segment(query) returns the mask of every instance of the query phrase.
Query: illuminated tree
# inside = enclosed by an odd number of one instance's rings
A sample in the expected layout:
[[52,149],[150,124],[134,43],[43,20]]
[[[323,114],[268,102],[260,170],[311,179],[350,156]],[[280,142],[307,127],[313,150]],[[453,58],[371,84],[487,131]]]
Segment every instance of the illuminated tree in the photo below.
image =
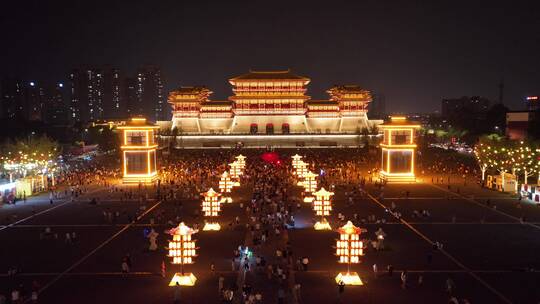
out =
[[26,139],[19,139],[14,142],[6,142],[1,148],[1,159],[4,169],[21,174],[25,176],[28,174],[43,174],[53,169],[56,165],[55,161],[60,152],[58,144],[54,141],[44,135],[39,137],[32,136]]
[[539,168],[540,150],[536,147],[530,143],[521,141],[517,143],[509,153],[513,169],[516,174],[518,172],[522,173],[524,178],[523,183],[526,184],[529,177],[530,177],[537,173]]
[[475,155],[480,168],[482,177],[482,181],[485,180],[485,174],[489,166],[489,162],[490,154],[492,154],[491,146],[482,142],[479,142],[474,148],[474,153]]

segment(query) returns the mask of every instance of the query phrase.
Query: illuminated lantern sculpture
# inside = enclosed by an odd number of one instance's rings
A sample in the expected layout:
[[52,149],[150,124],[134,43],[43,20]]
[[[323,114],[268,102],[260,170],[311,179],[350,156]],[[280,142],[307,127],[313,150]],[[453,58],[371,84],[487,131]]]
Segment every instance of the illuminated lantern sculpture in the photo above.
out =
[[326,219],[325,216],[329,216],[332,209],[331,198],[335,193],[327,191],[323,187],[319,191],[312,193],[316,196],[313,202],[313,208],[317,216],[321,216],[321,221],[316,222],[314,226],[315,230],[331,230],[331,226]]
[[[202,203],[202,210],[205,217],[209,217],[214,218],[218,216],[220,211],[220,194],[216,192],[211,188],[207,192],[203,193],[204,199]],[[209,231],[211,230],[216,231],[220,230],[220,224],[217,222],[207,222],[203,228],[203,231]]]
[[304,179],[302,182],[302,186],[304,187],[304,191],[306,194],[304,198],[304,202],[308,202],[309,203],[313,202],[314,197],[309,194],[313,193],[316,190],[317,186],[317,182],[316,177],[317,179],[318,175],[310,171],[308,171],[308,173],[304,175]]
[[364,285],[357,272],[351,272],[350,269],[351,264],[355,264],[360,263],[360,256],[363,256],[363,250],[364,248],[363,243],[360,239],[360,234],[363,232],[361,228],[354,226],[349,220],[345,225],[338,229],[338,233],[340,234],[340,238],[336,242],[336,254],[339,258],[339,263],[347,263],[347,273],[340,272],[336,277],[335,280],[339,285],[341,281],[346,285]]
[[298,179],[302,179],[306,173],[310,170],[307,169],[308,164],[302,161],[300,161],[297,165],[297,166],[294,173],[298,178]]
[[379,125],[379,127],[384,133],[384,138],[382,143],[380,144],[382,153],[381,158],[380,178],[387,182],[415,182],[415,152],[417,146],[415,142],[415,130],[420,128],[420,124],[407,121],[405,117],[392,116],[390,122]]
[[230,193],[234,183],[231,179],[230,176],[226,170],[221,176],[219,183],[219,187],[222,197],[221,202],[226,203],[232,203],[232,198],[225,194]]
[[241,154],[235,157],[236,161],[241,170],[243,170],[245,167],[246,163],[245,161],[246,157]]
[[292,158],[292,165],[295,170],[298,166],[299,162],[303,161],[302,160],[302,156],[301,156],[297,154],[296,154],[290,158]]
[[192,234],[198,233],[197,231],[187,226],[182,222],[177,227],[168,231],[173,237],[166,249],[168,250],[168,256],[172,258],[172,264],[181,265],[181,273],[175,273],[168,286],[174,286],[178,285],[187,286],[194,286],[197,279],[192,273],[184,273],[184,265],[192,264],[194,263],[193,258],[197,256],[196,253],[197,248],[195,244],[195,240],[192,239]]
[[145,118],[133,118],[125,124],[127,125],[117,127],[123,132],[123,144],[121,145],[123,169],[123,183],[150,183],[156,180],[158,176],[156,166],[156,149],[158,146],[154,140],[154,130],[160,128],[147,122]]
[[233,185],[234,186],[240,186],[240,182],[239,181],[240,177],[242,174],[243,173],[241,168],[237,161],[234,162],[229,164],[230,168],[230,174],[231,178],[236,180]]

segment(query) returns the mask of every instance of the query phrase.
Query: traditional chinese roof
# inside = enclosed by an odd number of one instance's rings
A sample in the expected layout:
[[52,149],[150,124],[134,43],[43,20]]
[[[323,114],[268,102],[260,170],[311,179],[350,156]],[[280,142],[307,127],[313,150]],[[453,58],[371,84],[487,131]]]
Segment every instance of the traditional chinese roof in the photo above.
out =
[[340,234],[360,234],[362,231],[362,229],[358,227],[357,227],[350,221],[348,221],[345,225],[337,229]]
[[160,127],[153,124],[146,120],[146,118],[142,117],[134,117],[129,120],[123,125],[116,128],[121,129],[156,129]]
[[207,101],[209,96],[214,93],[207,88],[203,86],[191,87],[193,86],[184,86],[170,92],[168,98],[169,103],[189,101],[194,101],[192,100],[201,101]]
[[403,116],[390,116],[390,120],[385,122],[384,123],[379,125],[379,128],[389,128],[402,126],[406,127],[415,128],[419,128],[421,127],[420,123],[413,121],[409,121]]
[[332,100],[346,100],[344,99],[353,100],[359,100],[368,102],[372,99],[370,91],[364,89],[357,85],[336,85],[326,91],[331,97]]
[[241,80],[239,81],[250,80],[296,80],[309,81],[310,79],[306,77],[300,76],[292,73],[290,69],[285,70],[277,71],[255,71],[251,70],[247,73],[230,79],[231,82]]

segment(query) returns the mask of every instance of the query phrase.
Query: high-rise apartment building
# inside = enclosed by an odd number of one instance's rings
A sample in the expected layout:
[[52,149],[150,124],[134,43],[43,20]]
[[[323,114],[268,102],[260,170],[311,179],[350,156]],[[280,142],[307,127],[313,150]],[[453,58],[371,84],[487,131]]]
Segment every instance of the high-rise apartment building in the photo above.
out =
[[71,88],[70,117],[71,121],[92,121],[110,118],[119,118],[125,116],[126,108],[122,103],[120,70],[109,67],[102,68],[86,67],[79,69],[75,69],[70,73],[69,77]]
[[134,109],[135,112],[142,110],[142,113],[134,113],[135,114],[141,114],[146,116],[155,121],[166,119],[165,114],[165,98],[163,90],[163,82],[161,72],[159,68],[155,66],[148,65],[140,67],[137,71],[136,80],[136,94],[137,100]]

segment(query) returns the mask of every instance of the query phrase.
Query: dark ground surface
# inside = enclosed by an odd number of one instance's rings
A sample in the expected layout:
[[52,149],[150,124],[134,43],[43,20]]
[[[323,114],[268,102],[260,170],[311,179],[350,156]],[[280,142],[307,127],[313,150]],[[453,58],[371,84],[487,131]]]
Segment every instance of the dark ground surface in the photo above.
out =
[[[378,251],[368,248],[361,264],[353,266],[367,284],[361,287],[347,287],[340,303],[446,303],[445,281],[450,277],[456,283],[456,295],[473,303],[525,303],[538,303],[540,299],[540,273],[524,269],[540,269],[540,222],[540,208],[525,204],[520,210],[514,206],[516,200],[507,195],[483,189],[471,184],[464,186],[462,181],[452,181],[450,192],[460,189],[459,195],[449,193],[447,185],[433,185],[427,177],[427,184],[386,185],[383,199],[376,200],[380,192],[370,184],[367,189],[374,196],[356,200],[353,206],[347,206],[343,193],[345,189],[337,187],[331,224],[335,227],[338,212],[351,216],[356,212],[362,219],[372,214],[388,220],[386,224],[366,223],[367,237],[374,238],[374,231],[381,227],[387,234],[385,251]],[[156,226],[160,250],[153,252],[147,250],[148,240],[143,237],[143,230],[158,212],[172,213],[176,206],[170,202],[147,201],[147,208],[154,208],[133,225],[127,225],[127,217],[122,217],[114,224],[107,223],[101,213],[107,208],[133,214],[141,207],[138,201],[123,202],[103,189],[94,189],[87,197],[98,197],[103,201],[97,206],[89,205],[86,198],[75,202],[48,204],[47,196],[32,198],[24,205],[1,207],[0,254],[0,293],[8,294],[12,287],[21,283],[28,289],[32,281],[37,281],[44,288],[38,303],[172,303],[173,291],[166,285],[178,267],[169,265],[164,248],[169,237],[164,232],[170,225],[160,223]],[[301,303],[337,303],[337,293],[334,276],[345,267],[337,263],[333,247],[337,233],[330,231],[316,231],[312,228],[313,212],[307,203],[296,216],[296,228],[288,232],[294,255],[310,257],[310,271],[295,273],[296,281],[302,284]],[[187,266],[187,270],[195,273],[198,279],[196,286],[182,289],[183,303],[219,303],[217,280],[219,275],[225,276],[226,285],[236,281],[238,274],[230,269],[233,249],[244,242],[246,232],[242,229],[224,230],[217,232],[199,232],[196,236],[199,254],[194,265]],[[224,226],[238,215],[244,216],[238,201],[249,199],[251,189],[246,185],[234,191],[234,203],[224,206],[220,220]],[[194,217],[194,211],[201,206],[197,200],[185,200],[181,214],[182,220],[190,225],[203,220]],[[253,289],[263,291],[264,303],[277,303],[276,295],[266,286],[253,274],[249,280],[254,283]],[[133,261],[132,273],[126,275],[120,272],[122,257],[129,253]],[[403,217],[403,222],[398,222],[380,204],[388,206],[394,201]],[[38,234],[48,226],[59,235],[59,239],[40,240]],[[409,271],[409,288],[402,290],[399,277],[401,270]],[[22,273],[15,279],[6,277],[7,268],[18,264]],[[77,232],[77,244],[66,244],[63,237],[66,232]],[[413,210],[427,209],[432,215],[428,218],[412,218]],[[16,214],[21,223],[6,227],[6,216]],[[431,240],[443,243],[444,252],[432,250]],[[167,263],[166,278],[160,277],[160,265],[164,259]],[[384,271],[391,263],[396,271],[391,277]],[[372,267],[376,263],[380,271],[377,277],[373,274]],[[210,273],[211,262],[216,264],[217,274]],[[527,223],[521,225],[518,218],[526,214]],[[484,205],[487,198],[498,209]],[[38,214],[26,220],[32,213],[32,204]],[[427,254],[433,252],[433,261],[428,263]],[[410,198],[403,198],[403,191],[410,191]],[[423,275],[423,284],[418,286],[419,275]]]

